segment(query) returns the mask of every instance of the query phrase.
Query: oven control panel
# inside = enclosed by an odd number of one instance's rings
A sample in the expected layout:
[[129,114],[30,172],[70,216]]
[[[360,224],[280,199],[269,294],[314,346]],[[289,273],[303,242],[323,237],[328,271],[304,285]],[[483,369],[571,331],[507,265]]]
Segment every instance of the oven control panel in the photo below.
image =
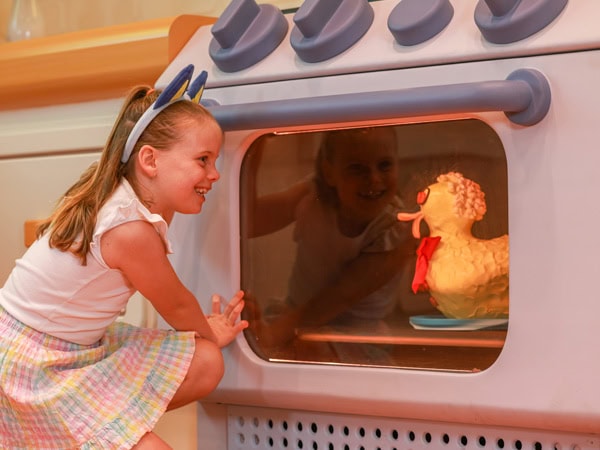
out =
[[200,28],[157,82],[159,88],[179,70],[190,63],[209,72],[207,88],[383,70],[564,52],[596,48],[600,45],[595,19],[600,16],[600,2],[579,2],[564,0],[382,0],[369,2],[365,0],[305,0],[295,13],[284,14],[271,4],[259,4],[254,0],[232,0],[214,25]]
[[[373,23],[374,12],[370,3],[365,0],[306,0],[293,16],[293,24],[289,38],[290,45],[302,61],[312,63],[324,61],[336,56],[350,48],[365,35]],[[286,36],[288,23],[281,12],[269,4],[258,5],[254,0],[233,0],[226,9],[212,29],[213,38],[210,45],[210,55],[216,65],[225,72],[234,72],[245,69],[261,60],[274,50]],[[543,29],[559,15],[567,4],[567,0],[484,0],[480,0],[475,8],[474,19],[484,38],[490,42],[504,44],[519,41]],[[418,45],[438,35],[452,21],[454,9],[449,0],[401,0],[391,11],[387,20],[387,27],[397,43],[404,46]]]

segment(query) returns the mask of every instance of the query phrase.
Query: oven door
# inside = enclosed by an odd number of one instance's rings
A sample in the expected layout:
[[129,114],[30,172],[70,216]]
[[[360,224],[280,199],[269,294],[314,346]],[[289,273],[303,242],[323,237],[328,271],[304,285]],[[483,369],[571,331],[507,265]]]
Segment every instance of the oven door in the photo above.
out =
[[[208,88],[204,97],[215,101],[209,108],[227,131],[219,168],[222,174],[200,216],[177,216],[170,229],[176,250],[172,263],[206,310],[213,292],[229,297],[240,287],[252,289],[269,282],[284,288],[287,280],[278,277],[282,252],[289,260],[291,254],[277,245],[255,247],[244,234],[248,176],[285,184],[293,171],[291,160],[278,163],[274,149],[270,176],[249,170],[248,159],[263,139],[349,127],[392,126],[399,130],[428,129],[427,133],[411,135],[436,141],[424,147],[414,140],[403,155],[406,176],[436,175],[435,168],[460,167],[469,156],[493,159],[492,172],[479,171],[477,182],[488,186],[490,210],[495,210],[494,233],[509,235],[510,302],[507,330],[493,330],[482,339],[471,331],[425,330],[424,338],[412,343],[403,332],[416,333],[406,322],[387,334],[346,328],[303,329],[296,338],[301,344],[346,343],[364,349],[365,339],[402,356],[420,349],[433,356],[423,365],[408,357],[384,365],[367,359],[328,360],[308,351],[297,358],[263,351],[252,328],[225,351],[227,370],[220,387],[208,398],[209,402],[355,414],[496,425],[595,433],[600,414],[595,377],[599,365],[590,355],[590,344],[600,337],[595,321],[598,305],[586,286],[596,277],[597,266],[591,249],[600,248],[600,240],[588,227],[598,219],[595,194],[600,191],[600,180],[595,173],[600,157],[595,150],[595,107],[600,99],[595,73],[600,61],[600,51],[586,51],[300,79],[270,83]],[[453,356],[449,365],[444,358],[458,347],[467,348],[467,356]],[[487,132],[462,133],[471,123]],[[418,184],[413,183],[407,198],[416,198]],[[298,151],[294,155],[299,166],[306,155]],[[413,314],[405,310],[404,321]],[[480,359],[482,347],[487,359]]]

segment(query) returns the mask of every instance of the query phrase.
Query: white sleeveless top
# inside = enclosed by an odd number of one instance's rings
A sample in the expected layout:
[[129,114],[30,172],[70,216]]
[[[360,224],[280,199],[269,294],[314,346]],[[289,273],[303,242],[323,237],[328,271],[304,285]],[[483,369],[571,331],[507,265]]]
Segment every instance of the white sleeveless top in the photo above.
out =
[[120,185],[99,212],[86,265],[82,265],[80,259],[71,253],[49,247],[47,233],[34,243],[17,262],[5,285],[0,291],[0,305],[15,318],[34,329],[68,341],[84,345],[94,344],[102,337],[106,329],[118,316],[135,290],[120,271],[108,267],[101,256],[100,241],[105,232],[123,223],[139,220],[151,222],[165,243],[168,253],[172,252],[167,236],[167,224],[160,215],[151,213],[138,199],[130,184],[124,178]]

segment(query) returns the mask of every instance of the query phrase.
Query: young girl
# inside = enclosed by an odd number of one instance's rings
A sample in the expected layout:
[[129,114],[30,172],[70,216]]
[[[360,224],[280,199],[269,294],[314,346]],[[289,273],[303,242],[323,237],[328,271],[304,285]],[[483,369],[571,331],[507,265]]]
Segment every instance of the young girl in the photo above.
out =
[[[250,199],[253,220],[249,220],[249,236],[258,236],[276,231],[294,221],[293,237],[296,244],[296,253],[285,302],[268,323],[254,321],[259,344],[269,348],[284,343],[293,337],[295,328],[325,324],[335,319],[380,320],[390,314],[397,304],[398,286],[403,269],[414,252],[415,244],[406,225],[398,222],[396,215],[402,205],[397,195],[398,183],[398,167],[397,144],[395,133],[391,127],[372,127],[368,128],[326,131],[317,156],[314,178],[293,185],[288,190]],[[253,303],[251,311],[259,316]],[[250,164],[258,164],[259,156]]]
[[[248,323],[238,320],[243,306],[243,292],[236,293],[221,313],[220,296],[213,296],[211,315],[205,316],[194,295],[183,286],[169,263],[170,246],[166,230],[175,213],[198,214],[212,185],[220,176],[215,166],[222,140],[222,131],[210,113],[198,104],[205,76],[190,85],[193,67],[188,65],[161,94],[147,87],[134,88],[126,100],[98,162],[92,165],[66,193],[53,213],[38,229],[38,239],[17,263],[0,293],[0,449],[164,449],[171,448],[151,431],[164,411],[195,401],[210,393],[218,384],[224,372],[221,348],[229,344]],[[142,329],[114,321],[137,289],[175,330]]]

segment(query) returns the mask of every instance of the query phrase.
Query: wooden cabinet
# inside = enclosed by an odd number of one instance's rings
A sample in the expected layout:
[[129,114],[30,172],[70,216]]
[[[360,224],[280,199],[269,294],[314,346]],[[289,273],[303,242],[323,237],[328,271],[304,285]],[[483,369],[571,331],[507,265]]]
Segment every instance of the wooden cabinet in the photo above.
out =
[[131,86],[138,84],[152,84],[191,36],[200,26],[212,24],[216,19],[211,17],[184,15],[95,29],[86,30],[29,40],[0,44],[0,110],[17,109],[122,97]]

